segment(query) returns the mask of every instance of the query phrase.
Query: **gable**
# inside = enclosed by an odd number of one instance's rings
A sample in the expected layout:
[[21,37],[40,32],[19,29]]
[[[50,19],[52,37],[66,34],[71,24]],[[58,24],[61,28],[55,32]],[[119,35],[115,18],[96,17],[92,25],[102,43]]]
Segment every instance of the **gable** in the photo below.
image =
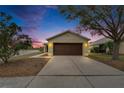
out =
[[68,32],[67,33],[61,34],[54,37],[50,39],[47,40],[50,42],[71,42],[69,43],[74,42],[78,42],[89,41],[87,39],[72,33]]

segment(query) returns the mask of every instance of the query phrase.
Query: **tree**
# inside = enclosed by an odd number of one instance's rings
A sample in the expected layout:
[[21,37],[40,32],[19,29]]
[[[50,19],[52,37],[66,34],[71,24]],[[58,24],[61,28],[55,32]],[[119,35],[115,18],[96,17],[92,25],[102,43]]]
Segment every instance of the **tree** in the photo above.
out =
[[80,31],[91,31],[92,35],[97,35],[95,34],[101,35],[105,36],[104,37],[112,39],[114,43],[113,50],[113,55],[112,59],[115,60],[119,58],[119,48],[120,44],[124,39],[124,6],[63,6],[59,7],[61,13],[65,15],[63,16],[67,16],[65,17],[70,20],[75,20],[75,19],[79,20],[79,26],[83,29]]
[[16,44],[16,48],[15,46],[16,50],[23,49],[27,49],[32,47],[32,42],[31,37],[30,39],[28,35],[21,34],[23,35],[19,35],[17,39],[18,42]]
[[[12,56],[13,56],[21,49],[23,48],[18,48],[16,47],[20,44],[24,45],[25,44],[21,43],[22,41],[22,37],[21,39],[20,38],[23,34],[20,32],[22,31],[20,25],[19,27],[16,23],[12,22],[12,17],[3,12],[0,12],[0,59],[5,63],[7,63],[9,58]],[[24,41],[23,42],[24,42],[28,39],[25,38],[25,36],[23,36],[24,39],[27,39]]]

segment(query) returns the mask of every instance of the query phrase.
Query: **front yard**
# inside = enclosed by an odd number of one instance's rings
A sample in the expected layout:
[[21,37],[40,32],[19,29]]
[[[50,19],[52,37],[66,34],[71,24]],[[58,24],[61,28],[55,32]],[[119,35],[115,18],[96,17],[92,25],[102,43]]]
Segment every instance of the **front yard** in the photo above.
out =
[[48,59],[44,58],[28,58],[26,59],[21,59],[12,61],[6,64],[1,64],[0,67],[0,77],[7,77],[22,76],[33,76],[37,74],[45,65],[48,61],[50,59],[46,58]]
[[38,73],[45,65],[49,60],[51,58],[29,58],[32,56],[37,55],[42,53],[39,52],[35,52],[37,53],[33,53],[24,55],[16,56],[10,59],[9,62],[10,63],[0,64],[0,77],[8,77],[23,76],[34,76],[38,74]]
[[91,55],[90,53],[88,57],[92,59],[97,60],[99,62],[101,62],[111,66],[118,69],[122,71],[124,71],[124,55],[120,55],[119,58],[120,56],[120,60],[116,61],[112,61],[111,59],[111,55],[102,54],[96,53],[91,53]]

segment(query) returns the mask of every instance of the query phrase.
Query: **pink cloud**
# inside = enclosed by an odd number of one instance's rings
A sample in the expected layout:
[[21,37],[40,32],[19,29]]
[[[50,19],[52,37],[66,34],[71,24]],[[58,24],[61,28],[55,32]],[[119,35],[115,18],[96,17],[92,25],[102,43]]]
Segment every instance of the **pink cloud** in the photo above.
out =
[[34,48],[38,48],[43,47],[43,43],[32,43],[32,47]]

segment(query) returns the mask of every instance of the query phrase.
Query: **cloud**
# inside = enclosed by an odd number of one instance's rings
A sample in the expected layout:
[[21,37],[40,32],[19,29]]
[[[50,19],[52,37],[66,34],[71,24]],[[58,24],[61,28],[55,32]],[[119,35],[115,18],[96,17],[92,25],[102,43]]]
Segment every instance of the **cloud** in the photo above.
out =
[[44,7],[40,6],[27,6],[29,5],[25,6],[21,6],[17,5],[19,6],[13,6],[10,8],[17,17],[22,19],[28,24],[35,23],[33,24],[37,23],[42,20],[44,13],[45,15],[46,9]]
[[21,27],[22,27],[22,31],[26,34],[30,35],[31,37],[37,39],[37,37],[33,34],[41,30],[41,24],[42,26],[41,22],[44,17],[46,12],[47,12],[48,6],[47,7],[45,6],[41,6],[35,5],[37,6],[31,5],[18,5],[14,6],[9,6],[9,10],[14,14],[16,18],[22,20]]
[[37,38],[43,39],[39,37],[41,36],[38,37],[38,34],[35,33],[40,33],[42,30],[42,24],[44,21],[43,19],[45,18],[47,13],[49,12],[46,12],[50,9],[57,9],[57,6],[49,5],[43,6],[45,5],[11,5],[9,6],[2,6],[4,11],[4,7],[6,10],[9,10],[9,13],[12,14],[16,22],[19,23],[19,24],[22,28],[22,32],[23,30],[24,34],[30,35],[29,36],[36,40],[39,39]]
[[44,43],[38,40],[32,40],[33,43]]
[[43,47],[43,44],[41,43],[42,44],[38,43],[33,43],[32,46],[34,48],[38,48]]
[[18,17],[22,19],[29,24],[32,23],[37,23],[42,20],[44,16],[47,11],[48,8],[53,9],[57,9],[57,6],[51,5],[41,6],[43,5],[15,5],[17,6],[12,6],[10,7],[11,11],[13,11],[14,14]]
[[32,47],[34,48],[38,48],[43,47],[43,42],[42,42],[38,40],[32,40],[33,44],[32,42]]
[[38,31],[38,27],[36,26],[23,26],[22,29],[29,32],[34,32]]

